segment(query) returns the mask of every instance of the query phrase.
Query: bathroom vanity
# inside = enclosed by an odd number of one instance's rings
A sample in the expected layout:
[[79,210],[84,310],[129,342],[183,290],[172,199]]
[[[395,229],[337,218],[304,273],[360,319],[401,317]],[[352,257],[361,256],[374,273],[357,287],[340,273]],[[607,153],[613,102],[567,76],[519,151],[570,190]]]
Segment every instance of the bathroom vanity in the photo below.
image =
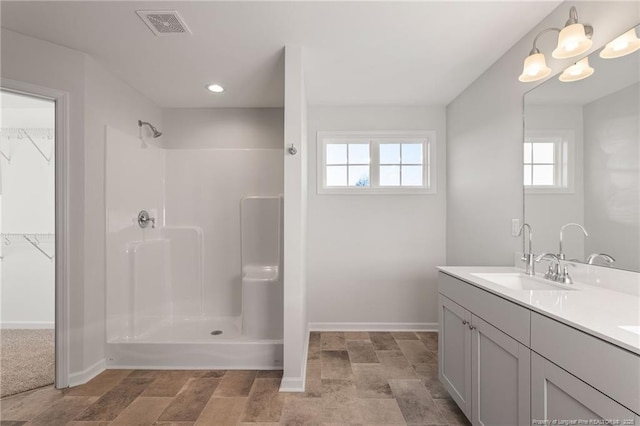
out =
[[[519,230],[527,229],[529,249],[522,245],[527,268],[440,267],[439,285],[439,379],[473,425],[590,424],[640,424],[640,239],[640,171],[639,160],[640,50],[611,56],[599,50],[584,58],[596,71],[568,84],[566,79],[552,77],[524,95],[523,157],[519,160],[524,170],[524,224]],[[552,260],[545,277],[526,274],[536,266],[534,261]],[[621,47],[624,36],[611,44]],[[635,35],[640,26],[627,32]],[[608,267],[592,266],[597,262]]]
[[[542,278],[526,276],[522,270],[508,267],[440,267],[439,280],[439,378],[451,396],[474,425],[517,425],[546,424],[546,420],[581,420],[593,422],[576,424],[640,424],[640,319],[638,315],[640,297],[599,286],[577,283],[570,286],[556,284]],[[605,420],[612,423],[592,423]]]

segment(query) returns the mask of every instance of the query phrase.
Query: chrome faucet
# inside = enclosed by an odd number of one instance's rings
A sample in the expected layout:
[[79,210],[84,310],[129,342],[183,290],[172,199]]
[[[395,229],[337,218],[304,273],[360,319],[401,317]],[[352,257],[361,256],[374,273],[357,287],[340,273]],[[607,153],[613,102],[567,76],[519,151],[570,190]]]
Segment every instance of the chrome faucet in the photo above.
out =
[[526,238],[527,237],[523,236],[523,257],[521,258],[525,263],[525,273],[528,275],[535,275],[535,264],[534,260],[535,256],[532,252],[532,228],[528,223],[524,223],[520,228],[518,232],[517,236],[523,235],[523,231],[525,227],[528,229],[528,237],[529,241],[528,250],[528,254],[525,250],[525,242]]
[[568,223],[563,226],[562,227],[560,231],[559,242],[559,252],[557,256],[559,260],[565,260],[565,255],[563,251],[563,232],[566,228],[571,226],[575,226],[581,229],[585,236],[589,236],[585,228],[581,225],[577,223]]
[[535,258],[536,263],[546,259],[550,261],[547,273],[545,273],[544,278],[556,282],[564,284],[573,284],[573,281],[568,271],[568,266],[575,266],[575,264],[567,261],[565,262],[556,255],[551,253],[544,253]]
[[605,260],[607,266],[611,266],[615,261],[615,259],[611,256],[607,254],[603,253],[594,253],[590,255],[589,255],[587,259],[587,263],[591,265],[592,263],[593,265],[595,260],[599,257]]
[[550,260],[549,266],[547,271],[544,276],[545,279],[548,279],[553,281],[557,281],[559,276],[560,260],[556,254],[550,253],[543,253],[535,258],[535,262],[539,262],[543,260]]

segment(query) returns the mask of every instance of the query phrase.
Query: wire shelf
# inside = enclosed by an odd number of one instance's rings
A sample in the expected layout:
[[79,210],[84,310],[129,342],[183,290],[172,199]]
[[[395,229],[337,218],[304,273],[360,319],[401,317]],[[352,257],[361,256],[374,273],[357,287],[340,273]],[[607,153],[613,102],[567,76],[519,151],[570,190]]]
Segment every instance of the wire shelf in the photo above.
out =
[[[53,154],[47,156],[36,142],[36,139],[53,141],[55,137],[55,133],[54,128],[0,128],[0,139],[7,139],[8,142],[25,140],[30,142],[44,159],[50,164]],[[6,159],[9,164],[11,164],[12,155],[0,150],[2,157]]]
[[[42,243],[51,243],[55,242],[55,234],[51,233],[0,233],[0,238],[2,241],[2,246],[10,246],[15,243],[20,242],[27,242],[48,259],[52,261],[55,257],[55,254],[50,254],[39,245]],[[4,255],[0,255],[0,260],[4,259]]]

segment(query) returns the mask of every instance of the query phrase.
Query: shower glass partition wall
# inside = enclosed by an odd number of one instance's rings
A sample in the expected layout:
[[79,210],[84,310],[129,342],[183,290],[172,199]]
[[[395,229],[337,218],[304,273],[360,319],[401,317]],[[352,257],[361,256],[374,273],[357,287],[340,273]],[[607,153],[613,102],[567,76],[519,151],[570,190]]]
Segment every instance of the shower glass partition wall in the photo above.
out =
[[[282,174],[265,179],[264,171],[282,170],[282,150],[162,149],[147,139],[143,141],[108,127],[106,132],[107,280],[107,366],[112,368],[225,369],[265,369],[282,368],[282,281],[280,274],[282,237],[280,197],[250,197],[240,201],[249,194],[279,194],[282,190]],[[271,268],[272,276],[257,282],[247,281],[247,271],[243,259],[248,254],[252,266]],[[140,210],[148,210],[156,225],[140,228],[137,218]],[[243,305],[252,307],[243,313]]]

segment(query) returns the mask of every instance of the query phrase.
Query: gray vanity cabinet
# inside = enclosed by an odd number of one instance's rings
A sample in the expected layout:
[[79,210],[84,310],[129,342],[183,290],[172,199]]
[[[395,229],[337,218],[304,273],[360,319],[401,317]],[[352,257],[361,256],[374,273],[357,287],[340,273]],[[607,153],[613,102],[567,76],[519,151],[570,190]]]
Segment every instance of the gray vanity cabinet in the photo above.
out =
[[476,425],[530,425],[530,349],[473,314],[472,319],[472,423]]
[[530,352],[528,348],[463,307],[441,294],[439,298],[440,304],[440,378],[445,387],[467,417],[476,425],[530,425]]
[[[640,389],[640,357],[636,354],[560,322],[542,315],[445,273],[440,273],[439,280],[439,379],[473,425],[523,425],[585,421],[577,424],[640,424]],[[608,420],[612,423],[599,423]]]
[[532,423],[540,425],[544,421],[579,420],[587,421],[599,419],[611,420],[615,422],[610,424],[630,425],[637,424],[638,419],[635,414],[615,401],[564,370],[555,364],[540,356],[534,352],[532,356],[531,373],[532,397],[531,403],[532,409]]
[[439,317],[440,331],[439,336],[440,362],[439,369],[440,379],[449,393],[467,417],[471,419],[471,330],[468,326],[471,321],[471,314],[461,306],[441,295],[439,299]]

